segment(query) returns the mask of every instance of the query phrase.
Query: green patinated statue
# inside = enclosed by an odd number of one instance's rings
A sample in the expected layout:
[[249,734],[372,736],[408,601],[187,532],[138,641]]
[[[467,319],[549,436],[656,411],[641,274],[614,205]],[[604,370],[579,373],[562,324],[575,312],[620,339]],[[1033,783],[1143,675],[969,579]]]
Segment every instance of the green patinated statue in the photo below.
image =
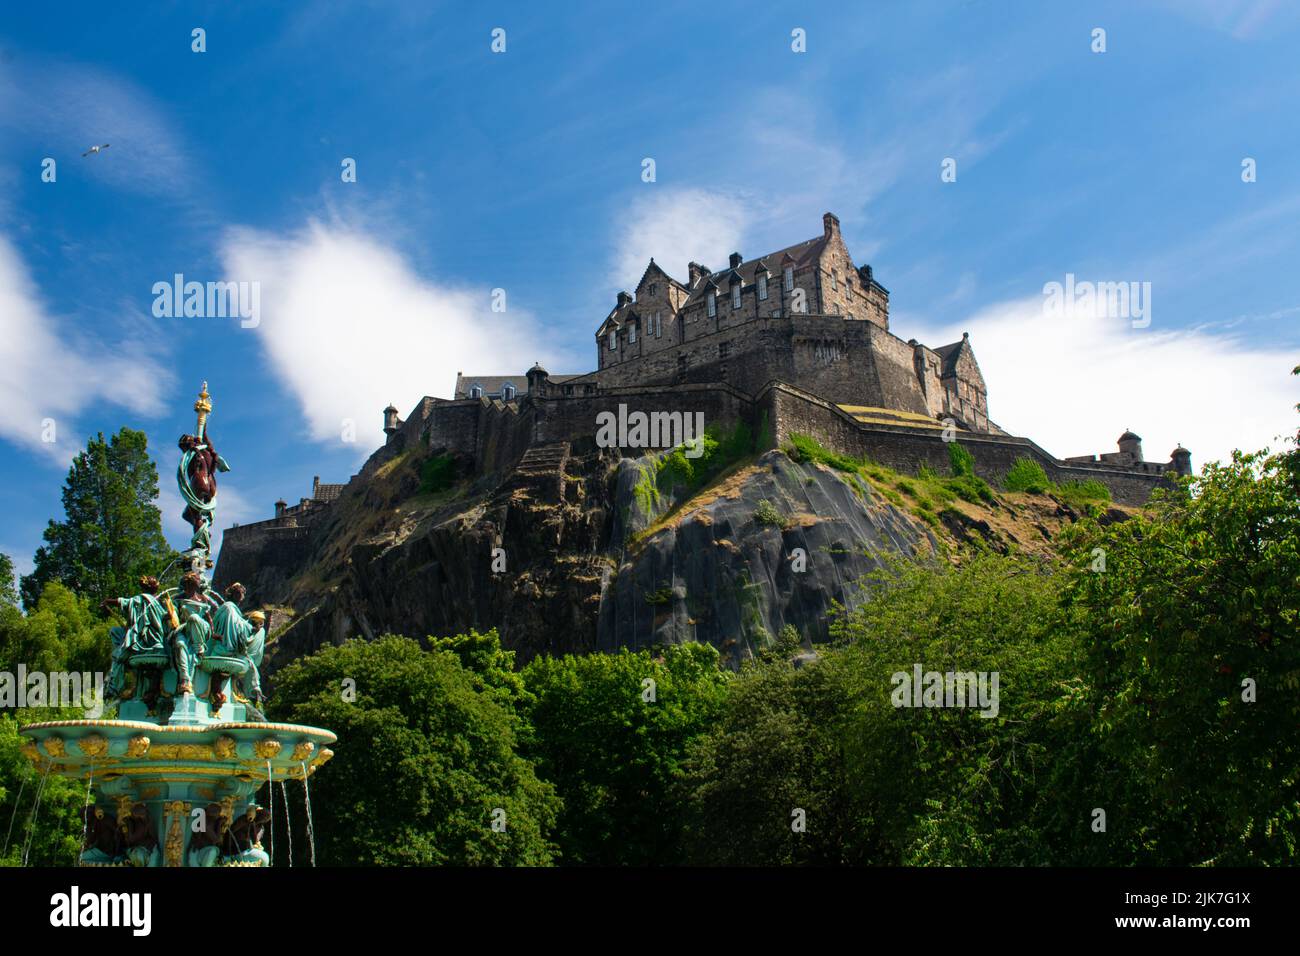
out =
[[199,572],[188,572],[182,578],[183,595],[178,614],[172,618],[173,631],[171,637],[173,662],[177,675],[177,695],[192,695],[195,670],[201,659],[207,654],[207,642],[213,628],[209,617],[211,605],[205,594],[204,581]]
[[132,655],[160,650],[164,647],[165,633],[164,625],[165,609],[157,597],[160,585],[157,579],[151,576],[140,578],[142,593],[130,598],[106,599],[101,606],[106,611],[123,610],[127,622],[125,626],[115,626],[110,629],[112,648],[111,666],[105,697],[112,699],[120,697],[123,690],[126,663]]
[[212,613],[212,630],[218,654],[242,659],[247,663],[247,669],[234,680],[240,694],[256,712],[253,719],[262,719],[261,710],[263,703],[259,669],[264,655],[266,630],[264,612],[254,611],[245,617],[239,606],[246,596],[246,588],[237,581],[226,589],[224,601]]

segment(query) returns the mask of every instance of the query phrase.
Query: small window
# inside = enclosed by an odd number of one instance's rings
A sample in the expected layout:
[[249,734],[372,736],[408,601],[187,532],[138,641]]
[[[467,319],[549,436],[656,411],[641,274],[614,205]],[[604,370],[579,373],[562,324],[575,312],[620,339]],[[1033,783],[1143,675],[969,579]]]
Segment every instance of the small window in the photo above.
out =
[[706,295],[707,309],[707,313],[710,318],[716,316],[716,295],[712,290]]
[[849,302],[853,301],[854,294],[852,281],[846,277],[846,296]]
[[635,344],[637,337],[637,330],[636,323],[634,322],[628,325],[628,344]]
[[837,282],[837,278],[835,270],[831,270],[830,274],[831,278],[831,283],[832,291],[837,291],[838,287]]
[[513,384],[507,383],[502,387],[502,396],[503,400],[509,402],[515,399],[517,392],[516,388]]
[[657,295],[657,284],[652,282],[649,286],[649,295],[653,296]]
[[724,361],[729,357],[730,351],[730,342],[724,342],[719,344],[719,358]]
[[784,290],[787,292],[792,292],[794,288],[793,266],[784,266],[783,275]]
[[761,273],[758,275],[757,290],[758,300],[766,300],[768,296],[767,281],[767,273]]
[[661,337],[662,333],[662,317],[660,312],[656,312],[654,321],[655,325],[655,338]]
[[853,321],[855,317],[854,316],[852,312],[849,312],[847,316],[848,320]]
[[733,310],[738,310],[741,306],[741,302],[742,288],[740,282],[736,282],[732,284],[731,306]]
[[608,347],[610,351],[617,350],[617,330],[611,329],[608,335]]
[[471,399],[476,399],[483,397],[483,390],[482,386],[476,384],[470,387],[469,394]]

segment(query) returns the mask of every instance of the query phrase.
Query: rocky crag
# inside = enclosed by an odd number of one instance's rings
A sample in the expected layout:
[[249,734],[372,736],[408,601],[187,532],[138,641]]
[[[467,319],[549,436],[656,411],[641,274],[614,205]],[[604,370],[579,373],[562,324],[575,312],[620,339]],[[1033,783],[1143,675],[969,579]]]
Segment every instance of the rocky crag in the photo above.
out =
[[859,580],[894,554],[952,560],[968,547],[1046,551],[1060,528],[1077,517],[1076,511],[1053,496],[999,492],[990,501],[930,500],[914,479],[881,469],[848,472],[780,450],[718,463],[709,481],[677,481],[663,454],[625,459],[613,451],[554,444],[532,447],[508,474],[459,480],[436,492],[427,489],[431,453],[415,447],[352,480],[288,566],[255,555],[221,556],[219,583],[255,566],[250,601],[275,607],[272,668],[324,645],[391,632],[417,637],[495,628],[523,661],[541,653],[606,651],[688,641],[713,643],[734,667],[791,625],[807,645],[824,639],[835,604],[852,607],[864,598]]

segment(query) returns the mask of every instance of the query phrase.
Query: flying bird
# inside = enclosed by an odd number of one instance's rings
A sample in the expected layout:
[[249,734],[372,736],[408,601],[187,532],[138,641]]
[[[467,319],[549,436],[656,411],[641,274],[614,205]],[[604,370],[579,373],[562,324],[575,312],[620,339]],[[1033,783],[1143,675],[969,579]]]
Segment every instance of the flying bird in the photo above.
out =
[[94,145],[89,150],[82,154],[83,158],[92,154],[96,154],[107,148],[112,144],[106,144],[100,145]]

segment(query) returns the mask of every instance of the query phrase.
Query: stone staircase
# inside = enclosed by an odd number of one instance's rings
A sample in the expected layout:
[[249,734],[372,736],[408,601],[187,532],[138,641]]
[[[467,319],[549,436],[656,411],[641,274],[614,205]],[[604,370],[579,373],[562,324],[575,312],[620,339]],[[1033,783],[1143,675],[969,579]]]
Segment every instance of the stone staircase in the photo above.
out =
[[524,454],[515,470],[515,479],[520,486],[527,486],[539,491],[551,493],[558,500],[563,499],[564,485],[564,470],[570,454],[570,446],[568,442],[551,442],[532,446]]

